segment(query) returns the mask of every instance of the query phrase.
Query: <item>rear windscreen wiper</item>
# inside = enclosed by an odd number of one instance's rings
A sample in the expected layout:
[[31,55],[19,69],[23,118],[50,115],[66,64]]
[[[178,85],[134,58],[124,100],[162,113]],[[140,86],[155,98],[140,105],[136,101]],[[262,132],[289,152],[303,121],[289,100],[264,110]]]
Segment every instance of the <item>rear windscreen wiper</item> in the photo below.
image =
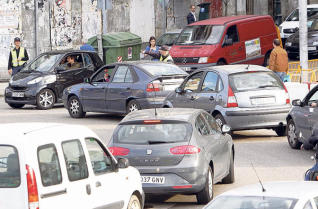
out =
[[147,140],[148,144],[161,144],[168,143],[172,143],[174,142],[164,141],[150,141],[152,140],[148,141]]
[[258,88],[262,88],[273,87],[278,87],[280,86],[272,85],[261,85],[263,86],[259,86]]

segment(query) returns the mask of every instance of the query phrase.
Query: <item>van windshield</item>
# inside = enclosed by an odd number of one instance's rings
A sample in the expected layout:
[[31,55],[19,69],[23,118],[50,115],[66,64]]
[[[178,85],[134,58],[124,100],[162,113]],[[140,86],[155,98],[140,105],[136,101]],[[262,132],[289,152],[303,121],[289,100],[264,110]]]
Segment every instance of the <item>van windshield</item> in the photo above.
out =
[[[286,21],[299,21],[299,9],[294,10],[287,18]],[[318,8],[307,8],[307,16],[308,18],[312,17],[316,15],[318,15]]]
[[11,146],[4,145],[0,145],[0,188],[11,188],[18,187],[20,184],[20,170],[18,154],[16,148],[15,148]]
[[176,45],[190,45],[213,44],[217,44],[220,40],[223,33],[224,27],[223,25],[196,25],[192,26],[187,26],[181,33],[176,42]]

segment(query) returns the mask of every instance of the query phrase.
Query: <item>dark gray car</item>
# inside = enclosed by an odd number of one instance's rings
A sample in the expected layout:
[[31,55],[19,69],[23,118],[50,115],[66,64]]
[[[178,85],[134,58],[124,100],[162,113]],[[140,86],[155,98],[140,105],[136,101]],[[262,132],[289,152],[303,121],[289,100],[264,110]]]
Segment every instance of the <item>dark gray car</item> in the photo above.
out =
[[303,100],[304,101],[298,100],[294,100],[292,103],[294,107],[293,107],[288,115],[287,120],[287,135],[288,141],[292,149],[300,149],[301,145],[304,144],[306,149],[312,148],[317,144],[318,138],[318,86],[317,86],[311,90]]
[[219,182],[228,183],[234,183],[234,147],[231,136],[225,133],[231,129],[225,124],[221,129],[212,116],[203,110],[175,108],[170,109],[164,108],[155,110],[153,109],[136,111],[129,114],[121,121],[115,130],[108,146],[114,156],[128,158],[131,165],[137,168],[141,174],[145,193],[150,194],[196,194],[199,203],[208,203],[213,197],[213,185]]

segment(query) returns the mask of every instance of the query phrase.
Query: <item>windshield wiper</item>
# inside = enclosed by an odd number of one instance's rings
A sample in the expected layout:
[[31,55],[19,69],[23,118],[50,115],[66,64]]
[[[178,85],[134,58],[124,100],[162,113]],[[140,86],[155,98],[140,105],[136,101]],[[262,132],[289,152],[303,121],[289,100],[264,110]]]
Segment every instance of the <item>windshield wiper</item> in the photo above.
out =
[[193,42],[193,45],[205,45],[207,43],[203,42],[198,42],[200,41],[196,42]]
[[275,87],[280,87],[276,85],[261,85],[263,86],[259,86],[258,88],[262,88]]

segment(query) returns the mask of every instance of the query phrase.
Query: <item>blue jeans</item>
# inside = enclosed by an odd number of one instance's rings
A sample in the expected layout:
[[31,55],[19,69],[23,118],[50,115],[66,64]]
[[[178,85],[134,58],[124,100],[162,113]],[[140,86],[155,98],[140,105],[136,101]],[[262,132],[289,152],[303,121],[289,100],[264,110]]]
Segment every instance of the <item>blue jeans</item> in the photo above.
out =
[[18,66],[16,67],[12,67],[12,76],[13,76],[19,72],[23,67],[24,66]]
[[278,72],[274,71],[274,72],[284,83],[284,78],[285,78],[287,74],[284,72]]

